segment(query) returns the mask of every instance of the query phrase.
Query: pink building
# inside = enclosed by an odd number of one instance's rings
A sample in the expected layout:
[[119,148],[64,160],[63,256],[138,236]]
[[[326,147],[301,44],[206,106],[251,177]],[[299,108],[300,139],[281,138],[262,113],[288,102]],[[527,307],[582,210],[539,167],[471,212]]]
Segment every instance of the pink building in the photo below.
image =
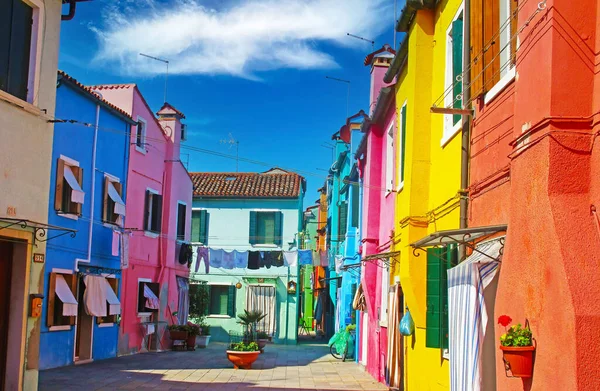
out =
[[383,78],[395,54],[394,50],[386,44],[383,48],[368,55],[365,60],[365,66],[371,66],[370,119],[363,124],[364,135],[357,153],[360,163],[363,186],[362,249],[363,267],[361,280],[367,304],[367,311],[362,313],[359,328],[359,361],[366,366],[368,372],[380,382],[384,382],[386,377],[385,371],[387,358],[387,313],[388,289],[390,285],[389,265],[378,259],[377,255],[391,251],[393,239],[395,193],[394,150],[396,132],[395,98],[394,88],[383,82]]
[[[192,182],[180,159],[180,142],[185,139],[185,126],[180,122],[186,116],[167,103],[155,115],[135,84],[104,85],[92,87],[108,101],[118,106],[138,121],[138,126],[132,127],[126,201],[127,208],[124,228],[131,231],[129,245],[129,267],[122,272],[122,316],[119,335],[119,355],[132,354],[149,349],[167,349],[169,341],[163,334],[167,324],[180,323],[186,320],[188,311],[187,294],[189,269],[187,263],[179,264],[179,251],[183,241],[189,242],[191,229]],[[163,338],[159,346],[148,346],[148,336],[156,332]]]

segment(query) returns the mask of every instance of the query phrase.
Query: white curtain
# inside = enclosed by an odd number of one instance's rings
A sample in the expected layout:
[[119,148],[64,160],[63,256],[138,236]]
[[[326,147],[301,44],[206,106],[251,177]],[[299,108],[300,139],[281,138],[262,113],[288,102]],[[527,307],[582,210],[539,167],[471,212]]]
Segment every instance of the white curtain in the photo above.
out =
[[107,306],[105,277],[99,276],[86,275],[84,281],[86,288],[84,294],[85,307],[87,314],[91,316],[102,317],[107,316]]
[[186,324],[188,319],[189,309],[189,281],[187,278],[176,276],[179,296],[179,305],[177,317],[180,325]]
[[259,331],[263,331],[270,335],[274,335],[276,324],[276,291],[274,286],[268,286],[250,285],[247,290],[246,305],[246,309],[249,311],[260,311],[268,315],[264,319],[260,321],[257,327]]

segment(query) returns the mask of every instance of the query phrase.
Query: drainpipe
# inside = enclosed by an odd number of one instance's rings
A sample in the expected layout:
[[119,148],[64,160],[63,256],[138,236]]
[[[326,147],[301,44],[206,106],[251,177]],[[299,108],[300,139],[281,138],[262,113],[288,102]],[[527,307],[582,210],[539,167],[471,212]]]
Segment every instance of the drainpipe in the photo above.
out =
[[69,10],[67,15],[61,15],[61,20],[64,21],[68,21],[73,19],[75,15],[76,9],[76,0],[69,0]]
[[[469,186],[470,146],[470,130],[472,115],[462,115],[462,135],[461,158],[461,188],[460,193],[461,197],[460,202],[460,228],[467,228],[468,224],[468,207],[467,190]],[[464,0],[464,32],[463,69],[467,67],[471,60],[470,49],[470,0]],[[463,73],[463,109],[468,109],[470,98],[470,88],[471,78],[470,71]],[[464,258],[466,250],[464,246],[460,246],[460,259]]]
[[287,345],[288,344],[288,340],[289,320],[289,294],[287,291],[289,285],[290,279],[290,268],[288,265],[287,270],[287,279],[285,288],[286,300],[286,326],[285,331],[286,329],[285,336],[285,344]]
[[[91,190],[90,199],[91,197],[90,205],[90,209],[89,234],[88,238],[87,259],[83,262],[87,263],[91,263],[91,255],[93,236],[94,211],[95,205],[95,193],[96,171],[96,159],[97,143],[99,124],[100,107],[100,103],[98,101],[96,109],[96,116],[95,121],[93,142],[92,157],[92,179]],[[78,263],[84,260],[76,260],[75,265],[75,271],[78,271]],[[103,99],[101,95],[97,92],[94,93],[98,94],[100,99]]]

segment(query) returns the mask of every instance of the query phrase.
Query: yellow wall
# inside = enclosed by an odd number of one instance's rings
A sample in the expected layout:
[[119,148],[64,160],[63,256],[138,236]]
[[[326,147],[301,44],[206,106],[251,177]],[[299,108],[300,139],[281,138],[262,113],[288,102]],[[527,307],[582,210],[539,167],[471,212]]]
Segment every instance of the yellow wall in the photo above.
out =
[[403,188],[398,193],[395,211],[396,232],[400,233],[401,241],[393,248],[402,252],[400,266],[393,269],[394,277],[399,276],[403,291],[405,303],[409,308],[416,325],[415,335],[405,338],[404,373],[405,389],[409,391],[416,390],[449,390],[449,362],[442,358],[442,349],[425,348],[426,306],[426,255],[422,252],[413,253],[410,243],[438,230],[459,227],[458,198],[453,199],[460,188],[461,137],[459,133],[442,148],[441,143],[443,132],[443,115],[430,113],[430,107],[444,91],[445,81],[446,31],[462,2],[458,0],[441,1],[435,11],[419,11],[411,25],[408,35],[408,59],[398,78],[396,86],[396,101],[398,114],[406,101],[406,116],[405,178]]

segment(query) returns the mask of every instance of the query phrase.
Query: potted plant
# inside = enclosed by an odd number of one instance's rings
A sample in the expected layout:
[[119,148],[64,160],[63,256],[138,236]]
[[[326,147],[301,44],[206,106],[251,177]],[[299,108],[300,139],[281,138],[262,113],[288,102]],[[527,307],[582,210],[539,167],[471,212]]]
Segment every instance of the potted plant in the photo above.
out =
[[188,334],[187,325],[181,325],[173,324],[175,325],[170,325],[166,328],[168,329],[170,338],[173,343],[173,346],[174,350],[177,346],[181,347],[183,345],[176,345],[175,342],[178,341],[186,341],[186,345],[187,344]]
[[503,315],[498,318],[498,323],[505,327],[506,331],[500,338],[500,348],[502,352],[506,371],[510,370],[514,377],[518,377],[527,378],[532,377],[533,363],[533,354],[534,350],[532,334],[528,324],[523,328],[520,324],[510,326],[507,330],[507,326],[513,321],[508,315]]
[[237,315],[238,319],[237,323],[245,327],[245,335],[248,335],[251,341],[254,341],[254,336],[256,335],[257,327],[258,322],[259,322],[267,316],[267,314],[257,310],[253,311],[243,310],[245,312]]
[[251,369],[252,363],[254,363],[258,357],[260,353],[258,344],[255,342],[246,343],[244,342],[240,342],[231,344],[229,350],[226,351],[227,357],[233,364],[235,369]]
[[187,335],[187,346],[188,350],[195,350],[197,336],[201,334],[201,328],[197,325],[190,322],[185,326],[188,334]]
[[209,325],[205,323],[202,323],[198,326],[200,326],[200,333],[201,334],[196,337],[196,343],[199,348],[205,348],[207,347],[210,340],[210,325]]
[[190,285],[189,296],[190,305],[189,306],[189,316],[200,328],[200,332],[198,336],[196,336],[196,345],[201,348],[206,348],[210,340],[210,326],[206,321],[206,314],[207,316],[210,302],[209,292],[209,288],[205,281],[198,284],[194,284]]
[[265,349],[267,343],[270,341],[270,337],[267,333],[263,331],[259,331],[258,333],[257,331],[257,340],[259,347],[261,353],[264,353],[264,347]]

